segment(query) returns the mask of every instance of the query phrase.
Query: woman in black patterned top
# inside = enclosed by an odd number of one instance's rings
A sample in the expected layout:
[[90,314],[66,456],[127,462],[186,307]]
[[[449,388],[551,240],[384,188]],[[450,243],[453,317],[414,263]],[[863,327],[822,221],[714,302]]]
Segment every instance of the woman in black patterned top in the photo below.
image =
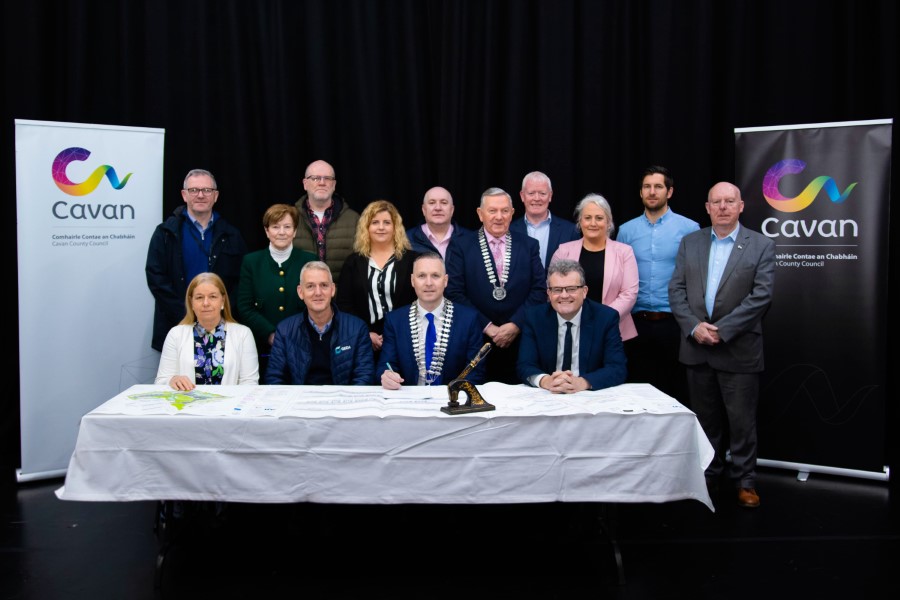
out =
[[411,280],[413,263],[418,254],[412,250],[406,235],[401,216],[395,206],[387,200],[375,200],[367,206],[359,219],[352,253],[344,263],[339,280],[336,299],[339,309],[357,316],[368,324],[373,348],[377,357],[382,345],[382,337],[385,315],[393,309],[409,304],[416,299]]

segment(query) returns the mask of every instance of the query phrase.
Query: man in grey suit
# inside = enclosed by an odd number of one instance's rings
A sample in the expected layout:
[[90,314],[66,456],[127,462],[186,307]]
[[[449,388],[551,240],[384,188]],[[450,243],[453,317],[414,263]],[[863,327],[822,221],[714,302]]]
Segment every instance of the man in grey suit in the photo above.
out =
[[[681,240],[669,289],[670,307],[682,333],[679,358],[686,366],[691,406],[717,454],[706,471],[708,485],[713,493],[726,469],[737,488],[739,505],[752,508],[760,505],[756,485],[757,436],[756,424],[759,389],[759,373],[764,369],[762,327],[762,320],[771,302],[774,281],[775,249],[773,240],[739,225],[739,218],[744,206],[739,189],[731,183],[719,182],[710,189],[706,205],[712,226],[687,235]],[[725,453],[730,448],[732,465],[726,466]]]

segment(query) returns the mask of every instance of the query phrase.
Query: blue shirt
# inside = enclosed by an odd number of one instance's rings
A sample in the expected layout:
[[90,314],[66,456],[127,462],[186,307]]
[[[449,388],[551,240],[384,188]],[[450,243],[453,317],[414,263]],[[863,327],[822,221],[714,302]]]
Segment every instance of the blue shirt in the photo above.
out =
[[333,317],[321,328],[316,324],[311,315],[308,314],[307,316],[309,324],[318,334],[320,339],[329,331],[332,325],[333,321]]
[[708,273],[705,300],[705,304],[708,316],[711,323],[715,297],[726,265],[736,242],[737,234],[740,228],[739,224],[731,233],[723,238],[718,238],[714,230],[711,231],[711,243],[708,267]]
[[541,261],[542,265],[546,263],[548,243],[549,239],[550,225],[552,214],[548,212],[548,217],[536,225],[533,225],[526,216],[524,219],[528,236],[538,241]]
[[668,294],[668,285],[674,272],[675,260],[682,237],[687,234],[700,229],[699,223],[668,210],[652,224],[644,214],[629,221],[620,227],[616,240],[630,245],[634,252],[639,272],[639,287],[637,299],[632,311],[671,312]]

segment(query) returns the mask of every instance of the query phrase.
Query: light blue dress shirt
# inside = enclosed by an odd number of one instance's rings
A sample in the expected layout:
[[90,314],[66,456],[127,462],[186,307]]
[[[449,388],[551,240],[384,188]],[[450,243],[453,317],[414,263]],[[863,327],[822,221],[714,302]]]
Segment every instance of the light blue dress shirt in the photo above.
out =
[[632,312],[648,311],[655,312],[671,312],[668,294],[668,285],[674,271],[676,255],[683,236],[700,229],[699,223],[668,210],[652,224],[644,214],[629,221],[620,227],[616,240],[631,246],[634,252],[639,272],[639,291]]
[[550,224],[552,218],[552,214],[548,213],[548,217],[536,225],[532,224],[527,217],[525,219],[526,229],[528,236],[539,241],[541,264],[546,264],[547,252],[549,238]]
[[735,244],[740,225],[738,224],[732,232],[723,238],[718,238],[714,230],[711,231],[711,243],[708,267],[708,273],[705,300],[705,304],[708,316],[711,323],[713,309],[715,298],[724,270]]

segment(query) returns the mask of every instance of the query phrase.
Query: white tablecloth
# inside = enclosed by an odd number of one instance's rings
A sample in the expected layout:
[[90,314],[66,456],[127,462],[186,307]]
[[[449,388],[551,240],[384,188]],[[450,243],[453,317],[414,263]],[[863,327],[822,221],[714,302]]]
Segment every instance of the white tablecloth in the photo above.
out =
[[89,501],[202,500],[267,503],[315,502],[330,503],[516,503],[561,501],[628,502],[661,502],[694,498],[713,509],[705,484],[704,470],[714,454],[693,413],[649,385],[625,385],[601,391],[562,396],[526,387],[490,383],[477,388],[496,411],[450,416],[440,411],[447,399],[422,399],[413,389],[388,397],[378,387],[266,386],[211,386],[198,389],[200,398],[172,398],[171,390],[160,386],[134,386],[83,417],[64,485],[56,492],[60,499]]

